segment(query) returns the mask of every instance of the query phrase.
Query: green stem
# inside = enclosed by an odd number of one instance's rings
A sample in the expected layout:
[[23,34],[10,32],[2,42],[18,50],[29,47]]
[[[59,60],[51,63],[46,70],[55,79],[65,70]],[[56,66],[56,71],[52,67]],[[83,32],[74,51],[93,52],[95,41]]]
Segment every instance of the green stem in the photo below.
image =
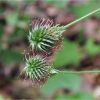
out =
[[100,11],[100,8],[97,9],[91,12],[80,18],[64,26],[66,28],[67,28],[73,25],[86,18],[90,16],[99,11]]
[[54,69],[52,69],[51,73],[54,74],[62,72],[66,73],[79,74],[95,74],[99,73],[100,75],[100,70],[93,70],[81,71],[61,71]]

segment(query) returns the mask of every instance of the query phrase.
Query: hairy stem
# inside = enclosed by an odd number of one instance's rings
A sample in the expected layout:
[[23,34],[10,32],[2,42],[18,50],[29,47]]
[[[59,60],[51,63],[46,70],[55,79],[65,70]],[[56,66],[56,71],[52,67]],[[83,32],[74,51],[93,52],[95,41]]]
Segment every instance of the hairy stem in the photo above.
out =
[[91,12],[80,18],[64,26],[66,28],[67,28],[73,25],[86,18],[90,16],[99,11],[100,11],[100,8],[97,9]]
[[61,72],[66,73],[70,74],[68,73],[77,74],[100,74],[100,70],[93,70],[81,71],[61,71],[54,69],[52,69],[51,72],[53,74],[60,73]]

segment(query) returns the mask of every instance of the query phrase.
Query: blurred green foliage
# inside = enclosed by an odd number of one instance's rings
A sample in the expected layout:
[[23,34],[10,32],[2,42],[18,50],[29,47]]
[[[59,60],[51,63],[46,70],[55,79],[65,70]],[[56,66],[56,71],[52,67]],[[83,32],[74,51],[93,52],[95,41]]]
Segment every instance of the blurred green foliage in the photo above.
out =
[[4,30],[4,28],[1,24],[0,26],[0,40],[1,40]]
[[45,0],[45,2],[56,6],[60,8],[66,8],[67,6],[67,4],[69,0],[60,0],[62,1],[58,0]]
[[[95,9],[99,8],[100,6],[100,0],[90,0],[86,2],[84,0],[83,3],[79,3],[78,5],[78,3],[71,5],[69,5],[69,1],[71,0],[61,0],[63,1],[57,0],[45,0],[45,2],[49,3],[60,8],[67,8],[65,9],[69,10],[75,14],[76,18],[82,17],[84,15],[94,10]],[[100,16],[100,13],[97,13],[94,15],[99,16]],[[74,2],[79,2],[77,0]]]
[[14,33],[10,35],[10,37],[8,39],[8,44],[14,43],[15,41],[22,40],[26,38],[27,38],[27,31],[24,30],[20,28],[16,28],[14,31]]
[[0,100],[5,100],[3,96],[1,94],[0,96]]
[[12,50],[8,49],[9,50],[5,49],[7,50],[1,50],[0,53],[0,61],[5,62],[3,63],[8,64],[18,62],[23,62],[23,55],[17,51]]
[[[16,6],[17,6],[18,2],[17,0],[13,1],[15,2],[15,6],[13,3],[12,4],[10,0],[7,1],[7,2],[12,5],[16,7],[17,8],[13,11],[12,11],[5,16],[5,18],[6,24],[12,26],[8,28],[13,28],[14,30],[9,34],[11,35],[7,36],[7,40],[6,41],[4,40],[3,39],[7,33],[5,34],[4,35],[5,29],[5,22],[0,23],[0,46],[1,44],[0,49],[0,61],[5,64],[18,63],[23,62],[23,54],[21,53],[24,53],[19,50],[20,51],[18,51],[13,48],[9,48],[10,45],[14,45],[15,42],[15,46],[18,41],[19,45],[23,42],[25,41],[23,40],[27,40],[27,36],[28,30],[27,28],[25,29],[26,26],[30,19],[29,20],[29,15],[25,14],[25,12],[20,13],[22,12],[20,11],[19,10]],[[7,48],[3,48],[2,45],[3,43],[7,44],[8,47]],[[5,11],[4,9],[3,12]],[[22,22],[22,26],[21,24]]]
[[[70,64],[77,64],[79,61],[80,63],[80,61],[85,54],[86,53],[90,55],[90,56],[100,53],[100,45],[98,44],[99,45],[95,44],[95,43],[93,39],[88,39],[84,47],[85,48],[81,48],[81,50],[79,50],[79,46],[78,46],[77,42],[74,42],[74,43],[68,40],[64,40],[62,44],[62,47],[58,51],[55,56],[53,65],[55,66],[53,67],[60,67],[67,64],[67,65]],[[85,51],[83,54],[81,51],[82,49],[85,49]]]
[[63,95],[57,96],[55,100],[94,100],[94,98],[90,93],[84,92],[80,92],[75,94],[69,95]]
[[[94,10],[95,9],[99,8],[100,6],[100,0],[89,0],[88,2],[80,4],[76,4],[76,5],[69,6],[69,9],[74,13],[77,18],[79,18],[88,13]],[[96,13],[93,15],[97,16],[100,16],[100,13]]]
[[100,53],[100,45],[98,45],[100,44],[96,45],[93,39],[88,39],[86,43],[85,48],[88,54],[93,55],[98,54],[96,53]]
[[7,15],[6,18],[7,23],[13,26],[15,26],[16,25],[18,21],[19,14],[16,10],[16,12],[13,12]]
[[[42,89],[41,89],[43,94],[48,95],[52,94],[53,93],[57,90],[63,88],[65,88],[75,92],[76,91],[78,91],[80,87],[81,80],[80,76],[79,76],[75,74],[69,74],[65,72],[61,72],[49,78],[45,84],[43,85]],[[74,82],[72,81],[75,80]]]
[[77,44],[72,42],[68,40],[64,40],[60,49],[56,54],[54,60],[54,67],[58,67],[68,64],[75,64],[79,62],[82,56],[79,50],[78,49],[78,45]]

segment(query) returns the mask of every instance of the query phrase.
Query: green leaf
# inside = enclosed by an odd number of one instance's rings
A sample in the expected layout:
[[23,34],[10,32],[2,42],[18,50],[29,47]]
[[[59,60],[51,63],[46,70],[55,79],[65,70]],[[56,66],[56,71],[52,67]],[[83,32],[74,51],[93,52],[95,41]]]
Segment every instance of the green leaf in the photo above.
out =
[[[87,3],[78,4],[70,6],[70,10],[75,14],[77,18],[79,18],[88,13],[94,10],[94,9],[98,9],[100,6],[100,0],[91,0],[89,1],[85,2]],[[99,12],[93,15],[98,16],[100,17],[100,13]]]
[[69,0],[61,0],[63,1],[57,0],[45,0],[45,2],[52,4],[60,8],[65,8]]
[[73,6],[70,8],[72,12],[76,15],[77,18],[79,18],[88,13],[92,11],[91,8],[92,7],[87,5],[89,4],[83,4],[79,5]]
[[92,95],[92,94],[85,92],[79,92],[79,93],[72,95],[63,95],[57,96],[55,100],[94,100],[93,96]]
[[54,66],[57,67],[64,66],[62,65],[69,64],[75,64],[79,62],[81,58],[81,54],[78,50],[78,47],[76,43],[71,42],[67,40],[64,40],[62,44],[62,46],[58,52],[56,54],[54,58]]
[[[46,83],[45,83],[41,89],[42,93],[46,95],[50,95],[51,94],[57,90],[62,88],[66,88],[72,91],[78,91],[80,87],[80,81],[81,83],[80,78],[78,75],[74,74],[69,74],[65,72],[60,72],[62,73],[59,73],[49,78]],[[74,83],[73,81],[74,79]]]
[[4,13],[5,9],[1,7],[0,8],[0,14]]
[[22,62],[23,61],[23,57],[22,54],[16,51],[12,50],[1,50],[0,53],[0,62],[1,60],[4,64],[8,64],[16,62]]
[[88,39],[87,43],[86,44],[85,48],[88,54],[93,55],[99,53],[100,53],[100,45],[97,45],[95,44],[93,39]]
[[17,6],[19,2],[18,0],[11,0],[13,1],[9,0],[6,0],[6,2],[12,6],[17,7]]
[[13,12],[7,15],[6,18],[7,23],[9,23],[11,25],[15,26],[16,25],[18,21],[19,14],[16,10],[15,12]]
[[16,41],[25,39],[27,35],[28,32],[20,28],[16,28],[13,33],[14,34],[9,35],[11,36],[9,37],[7,42],[10,43],[12,43]]
[[5,100],[5,99],[1,94],[0,96],[0,100]]
[[0,26],[0,40],[1,40],[4,30],[4,28],[1,24]]

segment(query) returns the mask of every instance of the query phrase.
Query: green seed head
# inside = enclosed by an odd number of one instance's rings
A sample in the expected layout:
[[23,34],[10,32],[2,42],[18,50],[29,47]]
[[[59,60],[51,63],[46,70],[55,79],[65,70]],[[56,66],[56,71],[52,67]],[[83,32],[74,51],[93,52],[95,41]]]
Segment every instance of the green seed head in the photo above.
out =
[[64,27],[60,27],[59,25],[53,26],[53,21],[52,21],[48,19],[42,19],[36,18],[38,19],[33,19],[31,26],[32,24],[32,28],[29,33],[29,41],[32,48],[33,49],[36,51],[39,51],[48,52],[52,50],[53,47],[54,49],[55,44],[62,38],[62,34],[64,30]]
[[26,66],[24,70],[26,74],[30,79],[35,80],[39,80],[43,78],[48,76],[49,74],[50,68],[51,68],[45,59],[44,60],[41,56],[35,55],[37,56],[31,57],[28,59],[26,59]]

